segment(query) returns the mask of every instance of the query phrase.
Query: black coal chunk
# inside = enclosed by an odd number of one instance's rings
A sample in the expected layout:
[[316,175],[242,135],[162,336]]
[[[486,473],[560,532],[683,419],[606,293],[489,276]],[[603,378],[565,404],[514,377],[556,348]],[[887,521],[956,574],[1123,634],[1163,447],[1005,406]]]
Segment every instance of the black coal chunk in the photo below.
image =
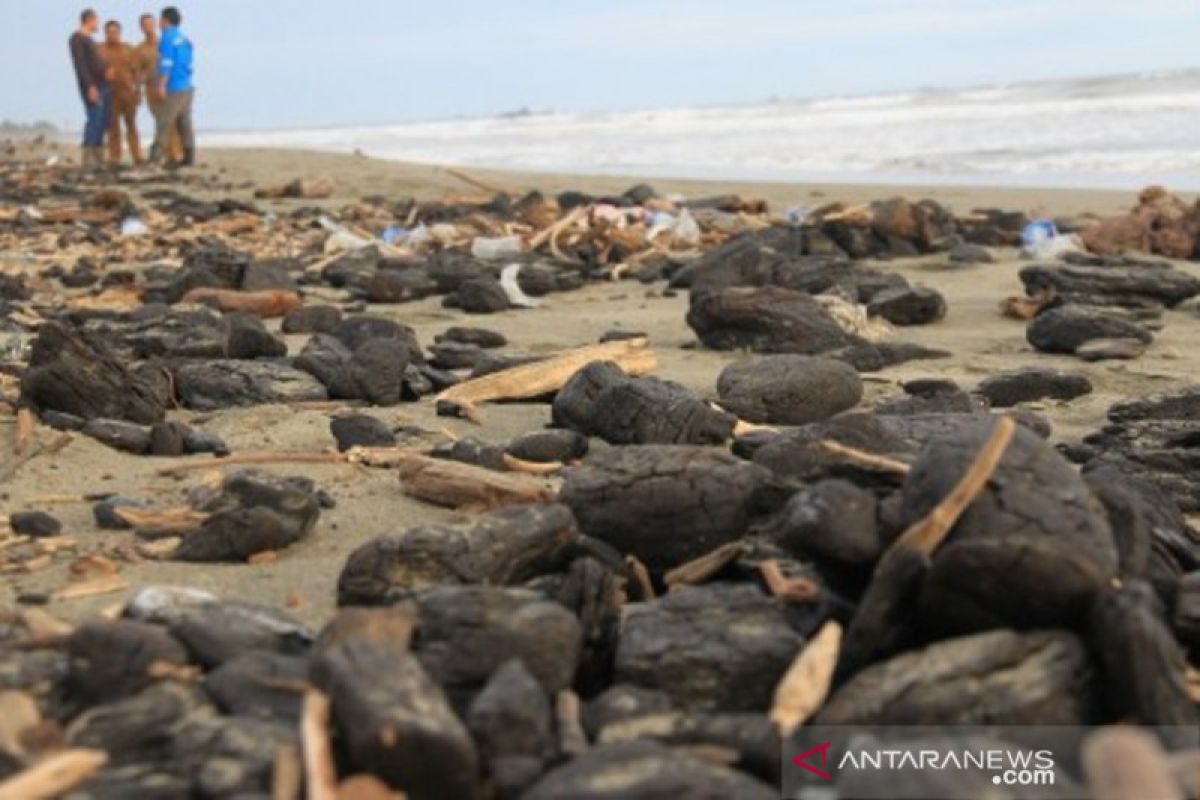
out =
[[370,279],[365,286],[366,298],[370,303],[391,304],[409,302],[430,296],[436,292],[437,284],[430,276],[421,269],[411,268],[402,269],[380,269]]
[[472,368],[484,357],[484,350],[477,345],[452,341],[441,341],[430,346],[430,364],[438,369],[449,370]]
[[227,334],[226,343],[226,354],[229,359],[279,358],[287,355],[287,346],[285,342],[268,331],[259,316],[248,314],[231,314],[226,317]]
[[345,414],[334,417],[330,424],[331,432],[337,442],[339,452],[344,452],[354,447],[386,447],[395,446],[397,439],[391,428],[381,420],[365,414]]
[[295,309],[289,312],[284,316],[281,326],[283,333],[288,334],[323,333],[331,333],[342,319],[342,313],[337,307],[328,305],[311,305]]
[[1134,266],[1092,266],[1079,264],[1032,265],[1022,269],[1020,275],[1027,292],[1031,295],[1050,290],[1071,302],[1083,302],[1100,305],[1122,306],[1150,301],[1173,307],[1190,298],[1200,294],[1200,279],[1173,268],[1167,262],[1142,262]]
[[183,724],[172,732],[171,763],[186,775],[192,776],[193,796],[208,797],[260,796],[269,793],[279,750],[285,747],[298,748],[296,725],[248,716],[224,716],[196,714],[186,719]]
[[876,403],[875,412],[881,416],[901,416],[970,414],[984,410],[978,398],[973,398],[951,381],[933,380],[915,380],[905,382],[902,387],[905,392],[904,396],[885,398]]
[[9,525],[14,534],[38,538],[55,536],[61,532],[63,526],[54,516],[42,511],[27,511],[25,512],[15,512],[9,516]]
[[499,282],[491,277],[469,279],[460,284],[452,297],[460,309],[466,312],[484,314],[495,313],[509,309],[511,304],[507,294]]
[[256,553],[282,549],[308,536],[315,526],[320,512],[320,506],[311,481],[303,478],[283,478],[258,470],[241,470],[226,477],[219,494],[201,509],[212,513],[199,529],[187,535],[172,557],[186,561],[243,561]]
[[949,357],[950,352],[907,342],[881,342],[855,345],[828,353],[827,357],[842,361],[850,365],[860,372],[875,372],[910,361],[941,359]]
[[750,349],[757,352],[819,354],[858,343],[856,338],[845,333],[828,313],[809,294],[775,287],[751,289],[738,288],[694,294],[686,319],[704,346],[718,350]]
[[616,680],[664,692],[677,709],[692,711],[763,711],[769,706],[776,686],[805,641],[789,624],[782,607],[751,584],[714,584],[685,588],[648,602],[626,605],[622,615],[616,652],[614,676]]
[[671,712],[646,715],[609,724],[598,733],[597,743],[601,745],[614,743],[649,740],[676,747],[710,747],[733,751],[736,756],[734,767],[769,782],[777,781],[780,776],[782,743],[778,727],[766,715],[746,713],[700,713]]
[[[737,420],[730,414],[714,408],[694,395],[682,385],[652,377],[630,378],[617,368],[615,372],[599,361],[584,368],[571,378],[554,399],[554,419],[581,433],[598,436],[614,444],[719,444],[729,439]],[[593,394],[598,383],[604,384]]]
[[883,551],[883,542],[877,527],[877,500],[874,494],[847,481],[834,479],[818,482],[796,493],[775,517],[763,527],[763,533],[788,551],[798,556],[850,566],[871,566]]
[[724,407],[750,422],[800,425],[825,419],[857,405],[863,395],[862,381],[855,369],[837,360],[796,355],[779,355],[759,359],[739,361],[725,368],[718,378],[717,389]]
[[100,343],[83,339],[76,331],[54,322],[41,325],[33,342],[29,366],[21,379],[21,401],[38,410],[55,410],[86,419],[107,418],[146,424],[157,422],[164,417],[167,399],[157,383],[129,369]]
[[171,734],[193,713],[211,713],[211,708],[202,691],[195,687],[170,681],[163,681],[151,685],[135,694],[91,707],[72,721],[67,739],[73,747],[97,748],[106,751],[113,766],[133,763],[160,762],[169,767]]
[[332,335],[343,343],[348,350],[352,352],[367,342],[374,339],[393,339],[404,343],[409,353],[409,360],[421,364],[424,360],[420,344],[415,333],[410,327],[384,317],[363,314],[346,317],[332,330]]
[[1081,725],[1096,718],[1095,681],[1088,653],[1080,639],[1064,631],[1042,631],[1023,633],[1001,630],[939,642],[895,657],[858,673],[834,693],[813,721],[818,725]]
[[582,720],[585,730],[591,738],[596,739],[604,728],[629,720],[662,715],[672,710],[671,700],[664,692],[624,683],[617,683],[590,700],[585,707]]
[[760,782],[741,772],[686,755],[677,750],[647,740],[596,747],[550,772],[525,794],[523,800],[617,800],[625,798],[737,798],[741,800],[771,800],[778,797],[777,788]]
[[642,560],[652,570],[666,570],[744,536],[754,517],[775,509],[784,499],[775,494],[770,472],[726,453],[696,446],[622,446],[590,455],[580,467],[569,470],[559,501],[572,508],[584,532]]
[[215,601],[183,606],[170,616],[168,631],[186,647],[192,660],[207,668],[216,667],[249,650],[256,650],[295,654],[305,653],[312,640],[312,634],[305,626],[278,608],[263,604],[240,601]]
[[878,316],[895,325],[907,326],[928,324],[939,321],[945,317],[947,310],[947,305],[943,296],[934,289],[923,287],[909,287],[884,290],[875,296],[868,306],[868,313],[873,316]]
[[128,620],[120,620],[112,622],[89,622],[76,629],[67,640],[70,671],[66,679],[70,696],[85,705],[116,700],[132,695],[154,682],[149,669],[156,662],[177,666],[187,664],[187,654],[182,645],[161,627]]
[[297,687],[302,687],[308,676],[308,660],[304,657],[263,650],[249,650],[231,658],[206,675],[203,686],[218,706],[226,713],[295,723],[299,719],[302,703],[302,694]]
[[340,366],[330,386],[330,394],[338,398],[359,399],[378,406],[389,406],[399,404],[406,396],[407,369],[410,363],[411,353],[408,343],[398,339],[377,338],[365,341],[355,349],[349,359]]
[[1026,336],[1032,346],[1043,352],[1073,354],[1081,347],[1095,340],[1130,339],[1146,344],[1153,342],[1153,335],[1140,325],[1118,316],[1074,305],[1066,305],[1046,310],[1037,316],[1028,326]]
[[338,580],[338,598],[341,605],[371,605],[390,604],[409,597],[415,591],[434,586],[453,583],[517,584],[562,565],[578,537],[574,517],[565,505],[549,504],[507,507],[460,523],[439,523],[416,526],[396,535],[376,538],[351,553]]
[[[389,635],[388,624],[381,625],[379,635],[365,635],[360,631],[338,636],[336,619],[312,659],[311,676],[316,685],[330,695],[334,719],[353,765],[375,775],[414,798],[445,798],[449,800],[473,800],[477,795],[478,753],[468,732],[447,701],[445,695],[408,648],[405,638]],[[385,620],[391,612],[380,610],[363,613]]]
[[1085,375],[1046,368],[1028,367],[1019,370],[997,374],[986,379],[977,387],[977,392],[986,398],[993,407],[1011,407],[1020,403],[1048,399],[1068,401],[1092,392],[1092,383]]
[[177,390],[186,407],[206,411],[263,404],[317,401],[328,399],[326,389],[310,374],[282,364],[266,361],[211,360],[186,363],[176,368],[174,373]]
[[515,798],[543,773],[545,767],[555,752],[550,699],[545,691],[520,660],[510,660],[496,670],[483,689],[472,702],[465,716],[466,723],[479,748],[481,760],[495,787],[499,798]]
[[473,344],[481,348],[490,349],[502,347],[508,344],[507,338],[501,333],[482,328],[474,327],[453,326],[435,337],[435,342],[456,342],[462,344]]
[[589,446],[588,438],[572,430],[550,430],[525,434],[511,441],[505,449],[508,454],[518,459],[539,463],[571,462],[582,458],[587,454]]
[[420,615],[420,624],[413,642],[413,651],[428,673],[438,681],[454,701],[466,699],[478,692],[495,669],[511,659],[519,659],[547,692],[552,694],[571,686],[580,657],[581,633],[579,621],[569,610],[534,591],[490,586],[447,586],[423,591],[417,598]]
[[1165,621],[1163,608],[1151,587],[1143,582],[1133,581],[1102,596],[1096,604],[1089,621],[1090,641],[1104,676],[1105,696],[1116,716],[1147,725],[1195,726],[1199,718],[1184,681],[1187,660]]

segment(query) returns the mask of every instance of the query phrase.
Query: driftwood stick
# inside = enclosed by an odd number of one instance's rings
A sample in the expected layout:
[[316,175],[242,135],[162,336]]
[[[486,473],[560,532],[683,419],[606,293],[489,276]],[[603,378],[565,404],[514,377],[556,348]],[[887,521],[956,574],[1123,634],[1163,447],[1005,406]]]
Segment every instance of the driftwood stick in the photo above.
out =
[[444,171],[449,175],[465,183],[483,191],[495,194],[515,194],[518,193],[487,182],[458,169],[450,168],[444,168]]
[[825,624],[800,652],[776,688],[770,715],[784,737],[788,737],[817,711],[825,701],[830,691],[838,659],[842,636],[842,626],[834,620]]
[[561,219],[540,231],[528,241],[528,249],[531,251],[550,241],[568,227],[586,216],[589,210],[587,206],[579,206]]
[[549,502],[557,493],[542,480],[524,474],[499,472],[478,466],[412,453],[398,463],[401,483],[406,494],[436,505],[452,508],[465,508],[475,510],[487,510],[518,504]]
[[35,427],[36,419],[31,409],[27,408],[20,408],[17,412],[16,418],[17,422],[13,450],[13,455],[18,458],[25,453],[32,436]]
[[818,443],[818,447],[827,454],[841,459],[863,468],[902,475],[907,475],[911,468],[909,464],[899,460],[871,453],[830,440],[825,440]]
[[502,457],[502,463],[507,471],[541,476],[557,474],[566,466],[561,462],[533,462],[517,458],[505,453]]
[[582,704],[578,695],[569,690],[564,690],[557,693],[555,705],[555,713],[560,742],[560,751],[575,758],[588,750],[588,741],[581,722]]
[[654,598],[656,594],[649,571],[643,562],[634,555],[630,554],[625,556],[625,560],[626,564],[632,573],[637,584],[643,600],[650,600]]
[[772,595],[785,602],[798,603],[809,603],[819,598],[821,593],[820,587],[812,581],[802,577],[790,578],[784,575],[777,561],[772,559],[762,562],[759,566],[759,572]]
[[253,453],[234,455],[196,461],[162,468],[157,471],[159,475],[176,477],[189,472],[219,468],[227,466],[288,463],[323,464],[350,463],[349,457],[343,453]]
[[983,489],[999,465],[1015,433],[1016,423],[1011,417],[1005,416],[999,418],[995,427],[981,450],[955,487],[924,519],[906,530],[892,546],[912,549],[929,557],[945,538],[961,516]]
[[58,797],[84,782],[101,768],[109,758],[104,751],[88,749],[67,749],[46,758],[0,783],[0,800],[50,800]]
[[310,689],[305,693],[300,728],[304,764],[308,790],[307,795],[308,800],[337,800],[337,775],[329,737],[329,728],[331,705],[329,698],[323,693],[315,689]]
[[517,366],[458,384],[437,395],[436,400],[455,404],[469,416],[477,405],[498,400],[515,400],[528,399],[559,390],[580,368],[595,361],[613,361],[630,375],[646,374],[657,368],[657,360],[646,338],[640,338],[583,347],[567,351],[542,361]]
[[740,542],[732,542],[721,546],[708,553],[674,568],[664,574],[664,583],[672,589],[678,586],[702,584],[742,554],[744,548]]

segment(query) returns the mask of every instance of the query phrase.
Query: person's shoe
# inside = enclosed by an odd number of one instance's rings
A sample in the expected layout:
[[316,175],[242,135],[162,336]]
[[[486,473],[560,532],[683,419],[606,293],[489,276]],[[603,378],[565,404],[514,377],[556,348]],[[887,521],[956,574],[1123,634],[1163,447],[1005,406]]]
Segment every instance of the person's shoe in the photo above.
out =
[[163,160],[163,154],[161,149],[158,144],[155,144],[151,147],[147,161],[148,164],[153,165],[160,165]]
[[185,148],[183,157],[179,164],[184,167],[190,167],[195,166],[195,152],[194,148]]
[[80,169],[83,171],[87,171],[91,169],[93,165],[92,158],[93,160],[92,148],[88,146],[83,146],[81,149],[80,162]]

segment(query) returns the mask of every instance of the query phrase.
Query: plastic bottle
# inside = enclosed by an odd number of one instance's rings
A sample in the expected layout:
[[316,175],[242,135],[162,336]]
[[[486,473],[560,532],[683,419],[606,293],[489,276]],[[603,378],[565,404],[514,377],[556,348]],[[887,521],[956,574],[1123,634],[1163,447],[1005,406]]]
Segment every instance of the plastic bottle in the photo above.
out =
[[494,260],[516,256],[523,251],[523,241],[518,235],[502,237],[477,237],[472,241],[471,252],[472,256],[485,260]]

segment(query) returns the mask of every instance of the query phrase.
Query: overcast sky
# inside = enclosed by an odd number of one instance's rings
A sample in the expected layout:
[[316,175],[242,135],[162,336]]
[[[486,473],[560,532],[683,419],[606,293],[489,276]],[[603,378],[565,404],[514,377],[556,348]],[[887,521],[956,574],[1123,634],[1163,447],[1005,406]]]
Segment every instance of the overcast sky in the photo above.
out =
[[[1086,0],[464,0],[436,3],[391,0],[207,0],[182,4],[185,30],[196,44],[199,124],[209,128],[270,128],[379,123],[460,115],[485,115],[523,108],[587,111],[752,101],[774,97],[806,97],[1200,66],[1200,0],[1141,0],[1135,4]],[[0,0],[6,38],[0,50],[0,118],[76,124],[81,111],[65,44],[77,21],[79,5],[61,0]],[[116,17],[131,33],[146,2],[104,0],[96,6],[104,19]]]

